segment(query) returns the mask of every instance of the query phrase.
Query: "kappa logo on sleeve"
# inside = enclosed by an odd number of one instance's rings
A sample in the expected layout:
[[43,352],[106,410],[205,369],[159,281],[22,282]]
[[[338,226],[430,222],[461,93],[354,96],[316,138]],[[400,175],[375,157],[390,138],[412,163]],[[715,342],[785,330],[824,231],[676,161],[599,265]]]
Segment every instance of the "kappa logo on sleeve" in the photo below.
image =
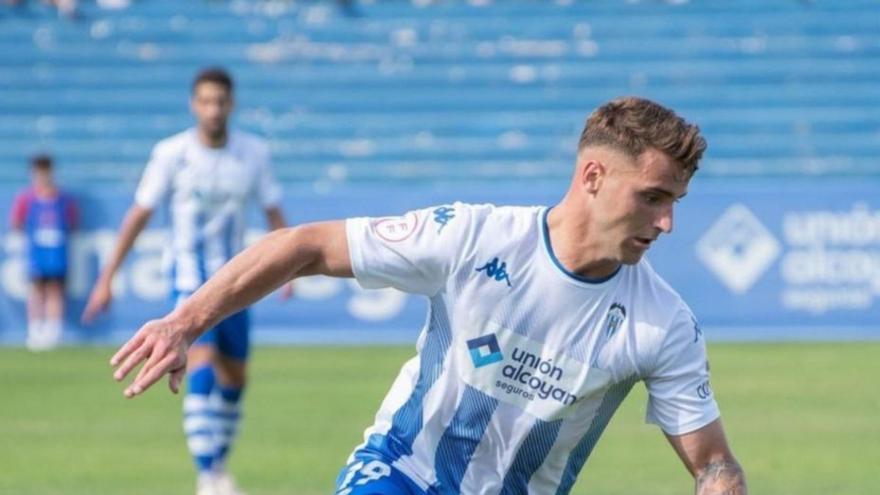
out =
[[695,317],[691,316],[692,322],[693,322],[694,332],[694,339],[693,343],[695,343],[703,336],[703,332],[698,322]]
[[387,242],[401,242],[411,237],[419,227],[420,221],[418,214],[414,212],[409,212],[403,216],[397,217],[389,217],[376,219],[371,222],[371,227],[374,233]]
[[455,209],[452,207],[443,206],[437,208],[433,210],[434,218],[434,222],[439,225],[437,232],[439,235],[446,226],[455,216]]

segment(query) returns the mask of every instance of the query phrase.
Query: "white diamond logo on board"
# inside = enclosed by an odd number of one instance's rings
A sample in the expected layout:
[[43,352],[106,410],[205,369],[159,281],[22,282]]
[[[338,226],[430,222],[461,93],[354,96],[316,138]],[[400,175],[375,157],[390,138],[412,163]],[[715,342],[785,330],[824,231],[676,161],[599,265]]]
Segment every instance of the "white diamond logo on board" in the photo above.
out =
[[782,251],[780,243],[750,210],[742,204],[734,204],[728,208],[700,239],[696,247],[698,257],[719,279],[728,289],[737,294],[742,294],[748,291],[769,268]]

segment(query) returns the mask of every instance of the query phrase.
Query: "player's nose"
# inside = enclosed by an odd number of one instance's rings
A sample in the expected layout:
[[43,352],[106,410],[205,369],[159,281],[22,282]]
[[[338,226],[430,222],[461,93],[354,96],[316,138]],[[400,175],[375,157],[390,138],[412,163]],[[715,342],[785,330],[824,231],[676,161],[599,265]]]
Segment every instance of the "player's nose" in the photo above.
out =
[[672,232],[673,228],[673,207],[670,205],[661,212],[655,220],[654,227],[664,233],[668,234]]

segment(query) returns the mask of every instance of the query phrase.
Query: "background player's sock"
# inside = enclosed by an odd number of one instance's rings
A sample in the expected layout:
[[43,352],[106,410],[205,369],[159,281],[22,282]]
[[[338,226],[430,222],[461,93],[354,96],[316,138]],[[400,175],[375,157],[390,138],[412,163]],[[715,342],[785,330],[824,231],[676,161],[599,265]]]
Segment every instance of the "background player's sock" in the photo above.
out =
[[184,423],[184,430],[187,440],[188,448],[200,473],[208,474],[212,468],[217,449],[214,432],[215,428],[215,419],[210,402],[211,392],[214,387],[215,381],[214,373],[211,365],[207,364],[192,371],[188,378],[188,389],[183,401]]
[[214,415],[216,422],[216,439],[217,451],[214,463],[214,470],[220,472],[225,471],[227,457],[236,435],[241,415],[240,406],[243,392],[243,388],[220,386],[218,388],[219,393],[215,394],[211,403],[214,409]]
[[63,329],[63,321],[60,319],[48,319],[43,321],[42,330],[42,339],[43,349],[46,350],[52,349],[58,346],[60,342]]
[[28,321],[27,330],[26,346],[29,351],[37,351],[42,350],[42,340],[44,319],[33,319]]

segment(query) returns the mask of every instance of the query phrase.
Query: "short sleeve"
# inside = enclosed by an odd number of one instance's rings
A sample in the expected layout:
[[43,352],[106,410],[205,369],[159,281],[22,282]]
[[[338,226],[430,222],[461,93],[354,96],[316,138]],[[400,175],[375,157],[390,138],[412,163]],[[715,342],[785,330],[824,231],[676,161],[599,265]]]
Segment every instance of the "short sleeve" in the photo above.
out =
[[173,174],[178,161],[178,157],[170,146],[160,143],[153,148],[150,160],[145,169],[135,193],[135,203],[141,207],[152,210],[164,200],[170,191],[173,183]]
[[282,197],[282,190],[275,178],[271,166],[271,155],[267,145],[263,149],[262,158],[259,162],[259,175],[257,183],[256,197],[264,209],[275,207],[279,205]]
[[468,250],[472,239],[477,214],[474,207],[460,203],[411,211],[399,217],[373,218],[353,218],[346,221],[346,229],[353,272],[359,284],[367,289],[391,287],[407,292],[432,296],[441,290]]
[[669,435],[680,435],[696,430],[710,423],[719,417],[720,413],[709,384],[709,370],[705,342],[698,324],[691,312],[686,307],[682,307],[673,320],[660,350],[654,367],[645,380],[649,395],[646,422],[659,425]]
[[14,200],[10,214],[10,225],[13,229],[18,230],[23,228],[26,220],[27,210],[28,207],[27,194],[23,193],[17,196]]

